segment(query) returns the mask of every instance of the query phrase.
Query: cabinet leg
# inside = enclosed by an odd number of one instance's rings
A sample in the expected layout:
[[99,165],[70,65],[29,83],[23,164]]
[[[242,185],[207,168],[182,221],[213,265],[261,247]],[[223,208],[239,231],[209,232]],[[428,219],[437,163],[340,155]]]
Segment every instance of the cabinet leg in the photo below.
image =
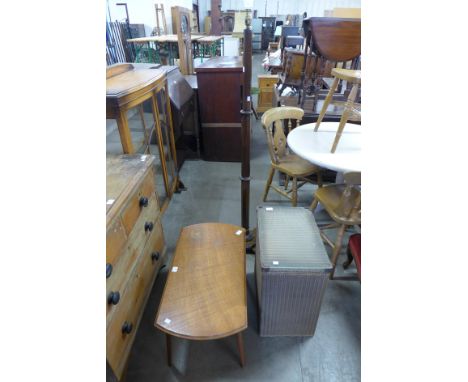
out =
[[241,332],[236,335],[237,339],[237,344],[239,353],[240,363],[241,367],[244,367],[245,363],[245,358],[243,340],[242,334]]
[[172,362],[171,345],[171,336],[168,334],[166,334],[166,346],[167,358],[168,366],[170,367],[172,366]]

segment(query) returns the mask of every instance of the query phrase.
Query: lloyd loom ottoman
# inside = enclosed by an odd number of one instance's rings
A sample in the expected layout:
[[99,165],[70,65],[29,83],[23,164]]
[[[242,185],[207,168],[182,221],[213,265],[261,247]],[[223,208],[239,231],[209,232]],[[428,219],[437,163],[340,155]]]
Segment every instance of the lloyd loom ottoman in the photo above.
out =
[[277,207],[259,206],[257,210],[257,252],[255,268],[259,314],[259,330],[261,336],[314,336],[322,300],[332,267],[321,239],[319,230],[311,211],[305,208],[295,207]]

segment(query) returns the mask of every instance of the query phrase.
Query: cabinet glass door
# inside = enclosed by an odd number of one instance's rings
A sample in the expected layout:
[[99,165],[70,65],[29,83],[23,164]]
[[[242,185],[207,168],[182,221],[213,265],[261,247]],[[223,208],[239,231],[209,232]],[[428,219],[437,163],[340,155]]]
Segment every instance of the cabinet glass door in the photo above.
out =
[[167,184],[168,188],[167,191],[169,195],[172,195],[176,185],[176,166],[174,148],[174,141],[171,116],[170,111],[170,101],[168,96],[167,87],[162,87],[156,94],[157,105],[159,118],[159,123],[161,135],[161,142],[162,154],[165,161],[166,168]]

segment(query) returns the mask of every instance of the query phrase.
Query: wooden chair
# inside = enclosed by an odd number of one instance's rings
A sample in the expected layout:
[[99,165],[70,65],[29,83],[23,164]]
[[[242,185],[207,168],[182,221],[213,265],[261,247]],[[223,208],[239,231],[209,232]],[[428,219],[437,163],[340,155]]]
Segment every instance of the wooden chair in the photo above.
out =
[[353,70],[338,68],[334,68],[331,73],[334,77],[334,80],[324,101],[324,103],[316,124],[314,131],[317,131],[324,117],[328,107],[332,102],[333,96],[338,86],[339,80],[345,80],[348,84],[352,84],[352,88],[349,94],[343,111],[332,147],[331,152],[335,152],[343,130],[345,125],[349,119],[360,120],[360,105],[355,104],[361,82],[361,70]]
[[[277,107],[269,110],[264,113],[261,119],[262,124],[266,131],[268,145],[271,162],[271,167],[264,193],[263,200],[265,203],[270,187],[283,196],[291,200],[293,206],[297,206],[297,189],[310,180],[304,177],[314,174],[317,174],[317,182],[320,188],[322,183],[320,168],[301,158],[294,154],[289,153],[289,149],[287,148],[286,135],[294,128],[298,125],[304,114],[302,109],[295,107]],[[285,190],[283,190],[271,184],[276,170],[286,174]],[[293,179],[291,189],[288,190],[289,178]],[[298,186],[298,179],[304,181]]]
[[[333,184],[322,187],[315,191],[314,197],[310,209],[314,212],[319,202],[334,221],[334,223],[321,227],[321,235],[324,242],[332,247],[332,258],[333,270],[330,278],[333,279],[337,261],[342,245],[343,238],[346,228],[361,225],[361,193],[357,185],[360,185],[360,173],[348,173],[344,175],[344,184]],[[323,231],[329,229],[333,229],[338,228],[337,236],[334,244]]]

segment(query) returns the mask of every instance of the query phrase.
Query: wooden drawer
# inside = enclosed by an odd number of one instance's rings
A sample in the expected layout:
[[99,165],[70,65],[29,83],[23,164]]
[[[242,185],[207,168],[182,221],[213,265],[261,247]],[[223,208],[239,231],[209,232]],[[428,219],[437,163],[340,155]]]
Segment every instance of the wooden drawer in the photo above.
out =
[[258,96],[257,111],[260,112],[264,112],[269,109],[273,107],[273,100],[274,92],[272,91],[265,91],[261,90]]
[[[124,370],[126,361],[137,331],[140,317],[145,305],[157,272],[163,260],[164,242],[161,223],[158,221],[149,241],[132,274],[131,279],[118,304],[112,307],[114,311],[107,325],[107,334],[106,347],[107,359],[111,367],[119,380]],[[130,333],[123,333],[123,327],[126,322],[132,325]],[[153,260],[151,254],[158,251],[160,254],[158,261]]]
[[268,89],[272,89],[274,85],[278,82],[278,78],[275,74],[275,76],[266,75],[264,76],[258,76],[258,86],[261,90],[263,88]]
[[[153,263],[156,265],[161,263],[163,255],[164,246],[165,246],[161,222],[158,220],[155,224],[155,228],[154,228],[142,253],[136,258],[135,262],[139,262],[143,258],[151,258]],[[106,290],[106,299],[108,298],[111,292],[119,292],[122,298],[127,286],[122,279],[112,282],[107,281]],[[107,317],[106,321],[107,325],[122,301],[120,301],[115,305],[107,303],[106,311]],[[152,252],[159,252],[159,258],[155,260],[152,259]],[[129,269],[129,274],[131,273]]]
[[[105,260],[113,266],[113,272],[106,282],[106,297],[112,291],[121,291],[124,285],[129,278],[136,261],[142,252],[146,244],[149,237],[155,232],[160,230],[159,215],[159,208],[156,201],[156,196],[149,198],[149,203],[136,222],[133,229],[128,238],[126,245],[118,256],[113,256],[114,262],[111,262],[109,258]],[[153,230],[151,231],[145,229],[145,223],[153,223]]]
[[127,236],[123,225],[119,216],[110,227],[107,231],[106,238],[106,262],[114,265],[118,257],[124,249],[127,241]]
[[[150,170],[142,182],[140,186],[136,192],[130,197],[128,202],[123,211],[121,216],[123,225],[127,234],[129,235],[139,217],[148,206],[143,205],[145,197],[148,200],[155,195],[154,179],[153,172]],[[156,197],[156,203],[158,206],[158,201]]]

